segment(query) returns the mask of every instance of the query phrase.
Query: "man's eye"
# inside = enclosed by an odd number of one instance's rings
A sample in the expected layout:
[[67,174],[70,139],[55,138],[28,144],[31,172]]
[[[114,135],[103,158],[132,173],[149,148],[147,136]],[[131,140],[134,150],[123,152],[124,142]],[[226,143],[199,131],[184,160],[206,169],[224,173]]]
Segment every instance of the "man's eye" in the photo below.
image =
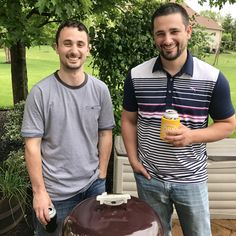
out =
[[180,32],[177,30],[175,31],[170,32],[173,34],[176,34]]
[[64,43],[64,46],[71,46],[71,43]]
[[84,43],[82,42],[80,43],[78,43],[77,46],[79,47],[83,47],[84,45]]
[[164,36],[164,33],[159,32],[161,33],[156,33],[156,35],[157,37]]

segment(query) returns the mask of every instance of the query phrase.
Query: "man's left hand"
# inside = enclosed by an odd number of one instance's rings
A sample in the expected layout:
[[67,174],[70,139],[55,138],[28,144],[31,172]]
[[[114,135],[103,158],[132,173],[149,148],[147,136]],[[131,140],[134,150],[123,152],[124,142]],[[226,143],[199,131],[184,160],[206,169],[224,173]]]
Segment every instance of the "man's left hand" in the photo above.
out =
[[177,129],[167,131],[166,136],[165,134],[165,139],[167,142],[172,144],[177,147],[182,147],[187,146],[191,144],[192,144],[192,130],[182,124],[181,124],[179,128]]

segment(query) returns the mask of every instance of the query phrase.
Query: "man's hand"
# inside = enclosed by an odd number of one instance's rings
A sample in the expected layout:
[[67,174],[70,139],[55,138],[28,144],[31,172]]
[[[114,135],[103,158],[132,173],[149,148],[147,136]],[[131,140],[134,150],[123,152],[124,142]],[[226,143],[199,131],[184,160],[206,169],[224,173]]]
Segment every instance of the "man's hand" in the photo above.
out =
[[182,124],[181,124],[179,128],[178,129],[170,130],[166,132],[165,140],[170,143],[177,147],[182,147],[187,146],[191,144],[192,144],[192,130]]
[[142,175],[148,179],[151,179],[151,176],[150,175],[144,167],[141,162],[137,161],[136,161],[132,163],[131,164],[131,165],[133,169],[134,172],[142,174]]
[[37,219],[38,219],[41,224],[46,225],[47,225],[50,220],[48,207],[52,206],[52,202],[47,192],[45,191],[43,191],[39,193],[34,193],[33,200],[33,207],[35,211]]

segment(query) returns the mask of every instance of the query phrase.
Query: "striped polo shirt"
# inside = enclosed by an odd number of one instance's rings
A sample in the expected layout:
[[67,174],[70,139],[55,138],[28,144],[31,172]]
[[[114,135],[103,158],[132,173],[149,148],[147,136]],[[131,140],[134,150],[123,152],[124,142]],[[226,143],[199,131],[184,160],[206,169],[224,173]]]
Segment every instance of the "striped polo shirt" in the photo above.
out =
[[199,129],[207,127],[209,114],[215,120],[219,120],[227,118],[234,114],[234,109],[231,101],[228,81],[219,70],[193,56],[188,51],[188,56],[186,62],[180,72],[173,76],[169,74],[163,69],[160,57],[154,58],[139,65],[131,70],[125,81],[123,108],[127,111],[134,112],[138,112],[137,130],[138,140],[138,154],[140,160],[152,177],[167,181],[185,183],[203,182],[207,180],[207,155],[205,143],[197,143],[184,147],[176,147],[160,139],[160,129],[161,117],[166,109],[175,109],[178,113],[182,124],[192,129]]

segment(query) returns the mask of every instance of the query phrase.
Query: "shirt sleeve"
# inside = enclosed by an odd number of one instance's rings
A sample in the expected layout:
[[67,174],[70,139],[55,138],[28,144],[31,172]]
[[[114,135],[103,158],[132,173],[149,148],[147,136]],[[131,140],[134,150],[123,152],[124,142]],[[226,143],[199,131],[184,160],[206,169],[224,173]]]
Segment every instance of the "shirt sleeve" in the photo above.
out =
[[137,101],[135,96],[135,92],[133,84],[131,74],[131,70],[128,74],[127,78],[125,79],[124,86],[123,106],[124,109],[131,112],[135,112],[138,111],[138,106]]
[[219,73],[219,75],[214,89],[212,98],[211,103],[209,109],[209,113],[212,119],[215,120],[220,120],[228,118],[235,114],[235,110],[233,106],[230,94],[230,89],[228,81],[222,73]]
[[44,133],[44,121],[43,116],[42,101],[40,91],[37,87],[33,87],[26,100],[24,111],[23,122],[22,121],[21,133],[22,137],[42,137]]
[[112,102],[109,90],[108,90],[107,86],[104,86],[104,88],[102,91],[102,95],[103,99],[101,107],[101,111],[99,119],[99,130],[113,129],[115,126],[115,122],[114,118]]

